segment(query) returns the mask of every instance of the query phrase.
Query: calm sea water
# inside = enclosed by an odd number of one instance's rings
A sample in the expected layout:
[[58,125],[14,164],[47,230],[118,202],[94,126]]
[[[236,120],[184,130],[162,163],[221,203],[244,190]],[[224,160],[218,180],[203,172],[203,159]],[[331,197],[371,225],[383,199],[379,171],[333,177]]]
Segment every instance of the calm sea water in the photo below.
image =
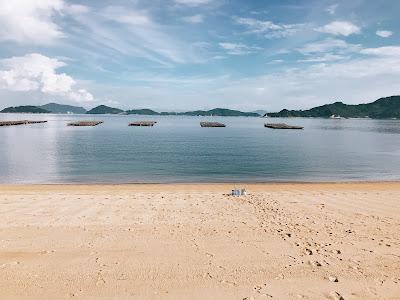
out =
[[[306,127],[303,131],[266,129],[262,125],[268,120],[260,118],[222,117],[205,118],[201,117],[96,116],[92,117],[76,115],[14,115],[0,114],[0,120],[33,119],[46,119],[49,123],[24,126],[0,127],[0,183],[84,183],[107,182],[117,183],[134,182],[218,182],[321,181],[398,180],[400,176],[400,120],[377,120],[275,119],[271,122],[285,122]],[[97,119],[106,122],[96,127],[66,127],[67,122],[85,119]],[[154,128],[127,127],[129,122],[143,119],[159,121]],[[219,121],[227,124],[227,128],[201,128],[198,123],[205,120]]]

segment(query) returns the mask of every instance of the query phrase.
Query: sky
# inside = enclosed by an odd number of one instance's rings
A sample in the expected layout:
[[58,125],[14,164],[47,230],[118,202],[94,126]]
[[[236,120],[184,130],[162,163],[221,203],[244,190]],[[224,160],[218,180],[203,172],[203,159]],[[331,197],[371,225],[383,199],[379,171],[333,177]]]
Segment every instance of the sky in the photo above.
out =
[[125,109],[146,108],[167,111],[179,111],[220,107],[250,111],[258,110],[277,111],[284,109],[304,109],[337,101],[352,104],[371,102],[381,97],[400,94],[400,0],[355,0],[349,1],[313,0],[124,0],[103,1],[97,0],[79,1],[57,0],[0,0],[0,107],[23,105],[36,105],[54,102],[81,106],[89,108],[102,104]]

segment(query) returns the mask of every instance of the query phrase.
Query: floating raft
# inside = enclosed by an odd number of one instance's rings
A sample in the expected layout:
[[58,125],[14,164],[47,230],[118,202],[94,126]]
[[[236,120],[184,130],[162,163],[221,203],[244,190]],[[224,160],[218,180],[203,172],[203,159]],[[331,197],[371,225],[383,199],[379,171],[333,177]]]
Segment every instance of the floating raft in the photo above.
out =
[[25,120],[21,120],[19,121],[2,121],[0,122],[0,126],[12,126],[23,125],[32,124],[45,123],[48,121],[39,121]]
[[301,126],[294,126],[283,123],[270,123],[268,124],[264,124],[264,127],[275,129],[292,129],[299,130],[305,128]]
[[226,127],[226,125],[222,123],[214,122],[201,122],[200,125],[202,127]]
[[128,125],[131,126],[135,126],[139,127],[144,126],[151,127],[153,126],[158,122],[154,121],[139,121],[137,122],[133,122]]
[[78,127],[83,126],[96,126],[103,123],[103,121],[80,121],[76,122],[72,122],[67,124],[69,126],[74,126]]

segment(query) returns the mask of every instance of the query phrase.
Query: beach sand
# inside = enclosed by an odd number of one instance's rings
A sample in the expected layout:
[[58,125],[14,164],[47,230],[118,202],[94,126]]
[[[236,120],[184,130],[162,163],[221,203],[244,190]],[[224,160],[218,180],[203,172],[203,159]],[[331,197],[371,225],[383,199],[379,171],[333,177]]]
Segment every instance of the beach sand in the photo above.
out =
[[30,185],[0,186],[0,299],[343,299],[400,299],[400,183],[353,183],[349,184],[235,184],[248,190],[249,195],[242,197],[227,196],[234,184],[167,185]]

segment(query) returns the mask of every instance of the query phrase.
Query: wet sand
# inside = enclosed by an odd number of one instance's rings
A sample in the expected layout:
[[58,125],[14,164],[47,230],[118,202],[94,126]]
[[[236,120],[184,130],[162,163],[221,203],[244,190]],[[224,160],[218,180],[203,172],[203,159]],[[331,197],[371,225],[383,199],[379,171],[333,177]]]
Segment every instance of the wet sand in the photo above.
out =
[[[30,185],[0,186],[0,299],[342,299],[400,299],[400,183],[353,183],[349,184],[260,184],[140,185]],[[246,188],[249,194],[243,197],[233,197],[227,195],[234,186]]]

